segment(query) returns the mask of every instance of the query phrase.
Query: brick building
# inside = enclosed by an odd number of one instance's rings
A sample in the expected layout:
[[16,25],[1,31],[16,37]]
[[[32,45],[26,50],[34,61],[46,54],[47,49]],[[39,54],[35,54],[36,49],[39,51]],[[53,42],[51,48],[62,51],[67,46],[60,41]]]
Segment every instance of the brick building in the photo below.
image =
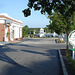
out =
[[0,41],[14,41],[16,39],[21,39],[22,37],[22,21],[16,20],[12,18],[5,13],[1,13],[3,14],[0,14]]

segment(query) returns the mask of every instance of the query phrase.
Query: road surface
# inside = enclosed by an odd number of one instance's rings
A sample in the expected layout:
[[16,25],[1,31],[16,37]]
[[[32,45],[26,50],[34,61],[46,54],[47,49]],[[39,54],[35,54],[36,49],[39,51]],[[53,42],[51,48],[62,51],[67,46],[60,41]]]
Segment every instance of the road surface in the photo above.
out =
[[62,75],[62,71],[61,69],[60,62],[58,54],[58,49],[60,49],[61,47],[61,49],[65,48],[65,44],[56,44],[55,42],[55,38],[46,38],[48,39],[42,38],[41,39],[39,38],[35,39],[24,39],[17,43],[13,43],[3,46],[0,47],[0,75]]

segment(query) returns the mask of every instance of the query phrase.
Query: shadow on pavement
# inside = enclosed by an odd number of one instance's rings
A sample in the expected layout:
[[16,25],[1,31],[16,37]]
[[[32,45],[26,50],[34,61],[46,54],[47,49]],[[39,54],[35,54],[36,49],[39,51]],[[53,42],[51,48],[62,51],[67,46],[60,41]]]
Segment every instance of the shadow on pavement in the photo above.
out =
[[8,46],[3,46],[5,47],[0,47],[0,60],[14,65],[14,64],[18,64],[4,53],[6,52],[16,52],[18,51],[13,49],[6,47]]
[[[3,71],[1,72],[0,70],[0,75],[27,75],[28,72],[28,74],[32,72],[31,69],[28,68],[21,65],[17,63],[12,59],[5,54],[5,52],[17,52],[17,50],[14,50],[10,48],[7,47],[3,48],[5,47],[0,47],[0,61],[4,61],[2,62],[10,63],[7,65],[5,66]],[[11,65],[13,66],[9,66],[9,64],[13,64]]]
[[[30,67],[24,66],[23,66],[17,63],[12,59],[5,54],[5,52],[18,52],[18,50],[15,50],[10,48],[8,49],[7,45],[5,48],[1,47],[0,48],[0,60],[8,63],[12,64],[12,66],[8,66],[8,64],[5,68],[5,72],[2,72],[0,75],[62,75],[60,64],[58,55],[57,50],[51,50],[53,49],[49,50],[46,50],[47,53],[40,52],[36,51],[28,50],[20,50],[23,52],[31,53],[35,54],[39,54],[45,56],[46,56],[51,59],[47,60],[41,61],[43,60],[36,62],[33,61],[33,65],[29,66]],[[20,44],[20,46],[23,46],[32,47],[34,46],[24,45]],[[38,59],[40,59],[39,57]]]
[[[35,62],[35,61],[32,63],[34,64],[28,67],[23,66],[17,63],[5,54],[4,53],[0,55],[0,58],[3,58],[1,59],[0,60],[5,61],[3,62],[7,62],[14,65],[12,66],[8,66],[8,64],[5,68],[5,72],[1,73],[1,75],[62,75],[61,69],[59,64],[61,64],[59,62],[57,50],[47,50],[48,53],[47,54],[48,56],[49,54],[48,58],[49,56],[50,60],[44,60]],[[45,56],[46,54],[47,53],[36,52],[38,51],[32,51],[22,50],[23,52],[27,52],[35,54],[34,53],[36,54],[40,54]]]
[[27,52],[37,54],[45,55],[45,53],[33,51],[26,50],[22,50],[20,51]]

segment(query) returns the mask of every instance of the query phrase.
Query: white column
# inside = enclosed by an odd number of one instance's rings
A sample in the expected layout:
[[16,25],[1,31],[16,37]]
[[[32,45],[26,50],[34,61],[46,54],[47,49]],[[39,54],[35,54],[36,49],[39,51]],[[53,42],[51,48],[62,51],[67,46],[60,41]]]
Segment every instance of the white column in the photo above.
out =
[[7,32],[8,32],[8,28],[5,24],[5,41],[8,41]]

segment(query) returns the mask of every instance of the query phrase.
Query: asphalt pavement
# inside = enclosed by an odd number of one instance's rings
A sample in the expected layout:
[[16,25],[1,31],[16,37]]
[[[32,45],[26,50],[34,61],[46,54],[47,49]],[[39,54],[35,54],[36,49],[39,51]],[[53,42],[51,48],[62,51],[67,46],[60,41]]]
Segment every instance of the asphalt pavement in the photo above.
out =
[[43,38],[39,39],[41,38],[32,39],[30,38],[28,39],[24,39],[17,43],[10,43],[6,45],[0,47],[0,75],[62,75],[62,71],[61,67],[58,53],[58,49],[62,49],[67,47],[66,46],[65,44],[59,44],[55,43],[55,38],[46,38],[48,39]]

